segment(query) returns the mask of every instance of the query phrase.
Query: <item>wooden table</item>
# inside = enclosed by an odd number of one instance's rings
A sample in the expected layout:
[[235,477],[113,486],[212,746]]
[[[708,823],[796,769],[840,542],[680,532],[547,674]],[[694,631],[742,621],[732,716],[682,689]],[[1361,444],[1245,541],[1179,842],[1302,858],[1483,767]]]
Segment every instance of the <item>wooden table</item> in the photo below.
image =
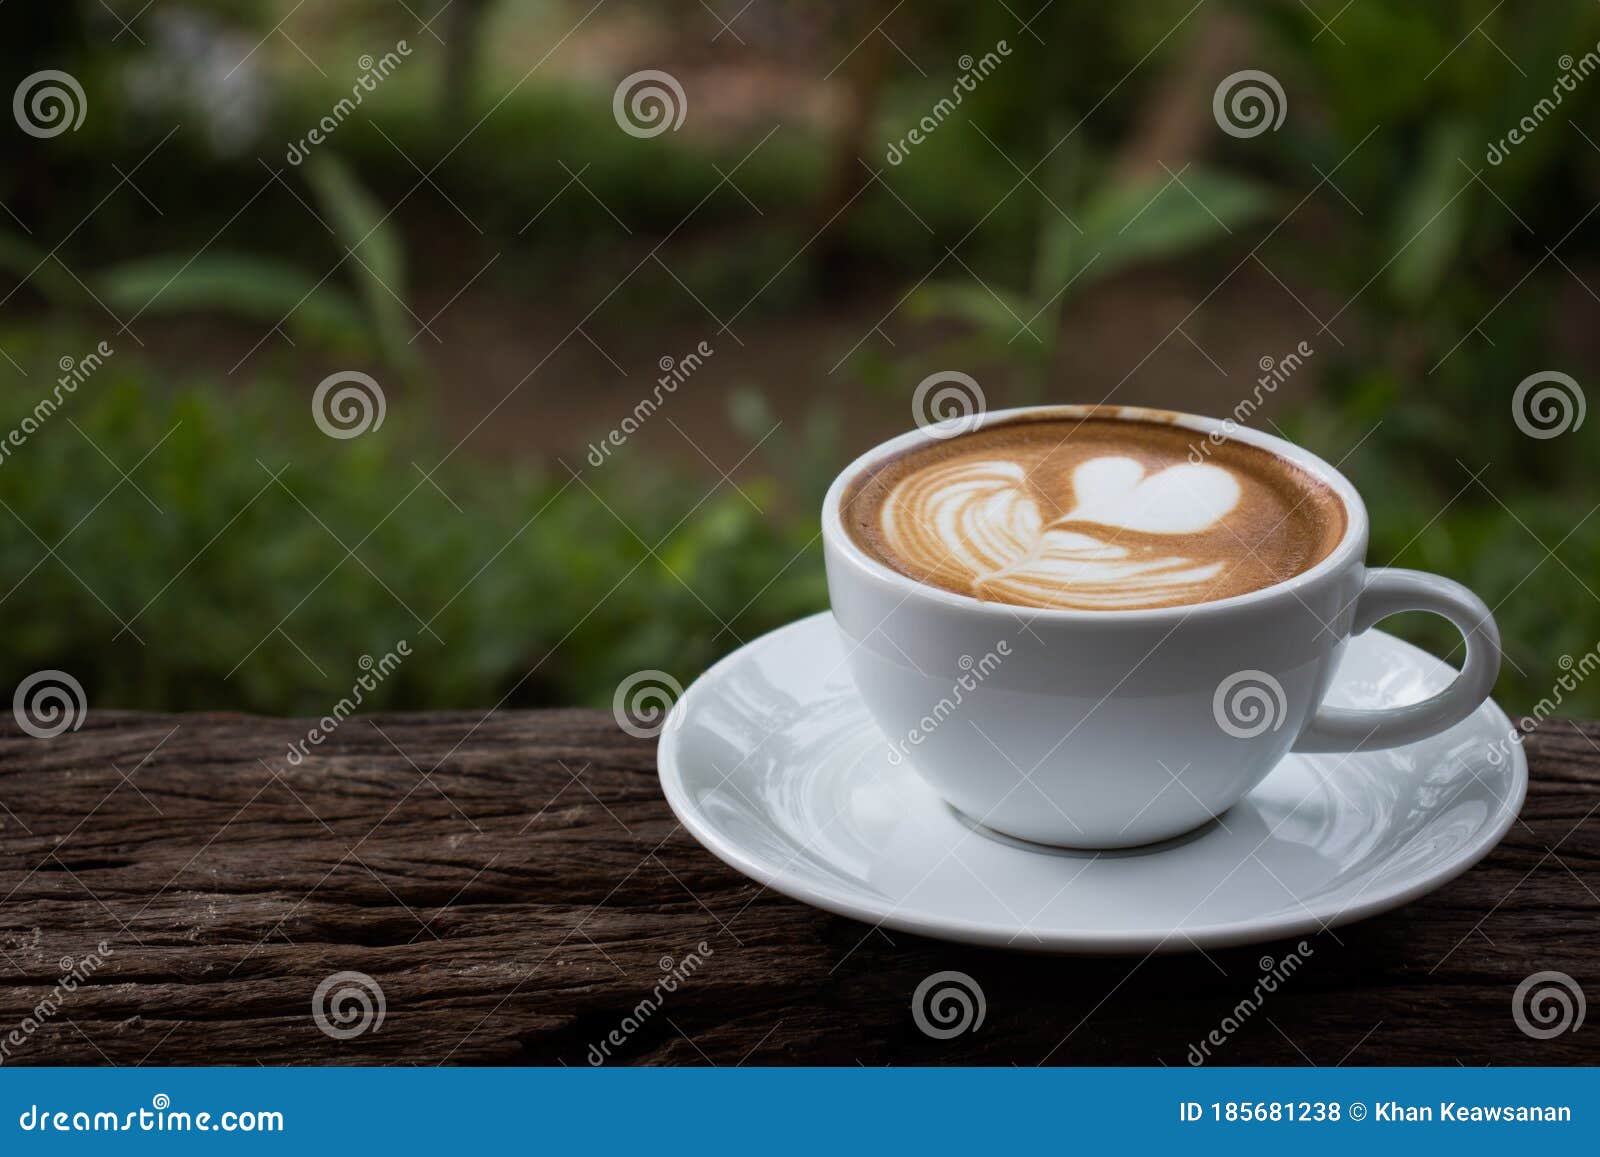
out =
[[[677,826],[656,785],[653,743],[625,737],[601,711],[388,715],[348,721],[298,767],[284,757],[310,723],[219,714],[175,716],[92,711],[82,729],[47,741],[0,730],[0,1046],[9,1064],[589,1063],[615,1030],[609,1063],[764,1064],[1186,1064],[1189,1047],[1221,1024],[1256,985],[1262,955],[1281,959],[1289,944],[1153,958],[1053,959],[947,945],[825,914],[764,890],[717,862]],[[1559,1064],[1600,1061],[1600,1022],[1544,1041],[1525,1036],[1510,1015],[1517,983],[1541,969],[1567,972],[1600,999],[1600,726],[1550,722],[1527,741],[1533,781],[1521,820],[1485,862],[1438,892],[1397,912],[1309,939],[1315,954],[1212,1054],[1222,1064]],[[939,1041],[916,1028],[909,1001],[920,980],[946,968],[969,973],[985,990],[988,1014],[979,1030]],[[328,1035],[313,1017],[313,994],[330,975],[366,973],[383,990],[384,1020],[345,1040]],[[100,942],[109,950],[74,989],[53,995],[64,963],[79,971]],[[705,942],[693,975],[654,1005],[651,993]]]

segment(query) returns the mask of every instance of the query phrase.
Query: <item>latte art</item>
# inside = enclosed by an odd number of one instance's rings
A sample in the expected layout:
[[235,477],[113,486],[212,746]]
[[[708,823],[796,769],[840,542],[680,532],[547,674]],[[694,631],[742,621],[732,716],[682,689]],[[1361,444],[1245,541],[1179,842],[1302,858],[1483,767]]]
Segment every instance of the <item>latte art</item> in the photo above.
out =
[[1327,554],[1344,531],[1343,508],[1330,490],[1289,463],[1242,443],[1225,443],[1202,465],[1185,459],[1191,433],[1158,423],[1092,419],[1030,422],[996,426],[896,459],[859,481],[846,500],[846,524],[859,545],[908,577],[987,600],[1032,607],[1122,610],[1201,603],[1269,585],[1308,568]]
[[913,474],[896,485],[883,509],[881,523],[886,544],[912,567],[928,571],[959,571],[978,596],[1008,603],[1110,607],[1161,605],[1186,601],[1221,571],[1224,563],[1138,549],[1116,541],[1115,530],[1177,535],[1209,529],[1235,507],[1241,494],[1238,482],[1221,466],[1182,464],[1150,475],[1136,458],[1110,456],[1088,459],[1071,473],[1077,506],[1058,517],[1048,520],[1030,491],[1024,466],[1006,459],[967,459]]

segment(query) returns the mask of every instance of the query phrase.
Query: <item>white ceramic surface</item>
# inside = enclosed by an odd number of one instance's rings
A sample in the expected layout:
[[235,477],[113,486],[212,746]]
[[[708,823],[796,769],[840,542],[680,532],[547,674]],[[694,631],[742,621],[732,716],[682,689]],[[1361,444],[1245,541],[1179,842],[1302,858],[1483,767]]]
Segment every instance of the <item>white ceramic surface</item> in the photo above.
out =
[[[659,741],[658,762],[665,796],[686,828],[720,859],[777,892],[869,923],[950,940],[1035,951],[1089,953],[1176,951],[1307,934],[1399,906],[1465,871],[1496,844],[1520,810],[1527,784],[1526,762],[1503,712],[1490,701],[1445,732],[1406,746],[1345,756],[1289,754],[1248,797],[1195,835],[1154,850],[1078,852],[1028,847],[970,827],[904,763],[891,763],[888,742],[863,707],[846,662],[846,645],[831,615],[824,612],[762,637],[711,668],[679,700]],[[1375,629],[1350,640],[1327,701],[1347,708],[1378,708],[1419,701],[1451,682],[1452,667]]]
[[[909,432],[864,454],[841,473],[823,502],[822,527],[831,607],[850,645],[848,662],[861,700],[909,765],[955,807],[989,827],[1030,841],[1084,848],[1133,847],[1180,836],[1240,801],[1292,750],[1321,752],[1384,748],[1443,731],[1479,708],[1493,686],[1500,662],[1499,636],[1487,605],[1458,582],[1414,571],[1366,567],[1367,514],[1358,492],[1330,464],[1282,439],[1214,419],[1129,407],[1056,406],[993,412]],[[1093,415],[1163,423],[1191,433],[1198,454],[1212,435],[1260,447],[1320,478],[1340,496],[1348,514],[1345,536],[1324,560],[1287,580],[1253,592],[1204,603],[1139,610],[1036,609],[981,600],[917,582],[887,567],[859,548],[842,526],[841,503],[850,483],[876,462],[976,427],[1039,418],[1074,420]],[[1463,670],[1423,702],[1354,712],[1324,702],[1346,639],[1402,610],[1426,610],[1452,621],[1467,642]]]

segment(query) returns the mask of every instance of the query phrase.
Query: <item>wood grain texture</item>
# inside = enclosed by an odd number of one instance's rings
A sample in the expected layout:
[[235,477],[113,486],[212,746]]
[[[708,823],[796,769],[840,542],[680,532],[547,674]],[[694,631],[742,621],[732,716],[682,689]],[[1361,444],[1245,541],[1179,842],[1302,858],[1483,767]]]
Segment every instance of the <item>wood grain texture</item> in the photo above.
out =
[[[298,768],[284,758],[308,722],[219,714],[171,716],[93,711],[81,731],[46,741],[0,730],[0,1044],[8,1064],[590,1063],[598,1044],[637,1012],[664,972],[706,943],[694,977],[644,1014],[607,1063],[1185,1064],[1189,1047],[1219,1025],[1256,984],[1262,955],[1281,958],[1291,944],[1136,960],[1032,957],[942,944],[824,914],[764,890],[715,861],[677,826],[656,785],[653,742],[629,739],[600,711],[392,715],[350,720]],[[1536,970],[1562,970],[1600,996],[1600,726],[1551,721],[1527,741],[1533,781],[1521,821],[1486,861],[1442,890],[1395,913],[1308,939],[1313,955],[1213,1056],[1225,1064],[1562,1064],[1600,1060],[1600,1024],[1543,1041],[1524,1035],[1510,1016],[1514,988]],[[910,1017],[910,995],[924,976],[947,968],[970,973],[987,994],[981,1029],[944,1042],[923,1036]],[[332,973],[366,972],[383,988],[383,1024],[344,1041],[324,1034],[312,1018],[313,991]],[[62,968],[104,943],[110,951],[83,984],[50,1003]],[[36,1021],[15,1045],[6,1034]]]

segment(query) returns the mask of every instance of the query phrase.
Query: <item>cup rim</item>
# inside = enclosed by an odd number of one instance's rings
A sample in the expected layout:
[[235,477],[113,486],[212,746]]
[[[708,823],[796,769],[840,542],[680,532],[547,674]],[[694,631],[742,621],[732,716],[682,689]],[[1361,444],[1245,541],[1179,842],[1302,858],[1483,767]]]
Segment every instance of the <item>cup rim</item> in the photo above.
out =
[[[871,579],[903,590],[908,598],[915,597],[981,615],[1013,617],[1026,613],[1030,622],[1101,623],[1160,623],[1247,606],[1273,597],[1291,594],[1340,570],[1365,553],[1369,522],[1366,506],[1355,488],[1336,468],[1317,455],[1285,439],[1223,419],[1151,407],[1068,403],[1019,407],[952,418],[923,426],[882,442],[858,456],[835,477],[823,501],[822,524],[824,543],[837,557]],[[1044,608],[984,600],[914,580],[866,553],[845,530],[840,509],[844,493],[853,480],[871,466],[918,447],[964,435],[1003,421],[1074,418],[1152,422],[1180,427],[1205,435],[1256,446],[1301,468],[1339,495],[1346,514],[1346,531],[1328,555],[1307,570],[1268,586],[1222,599],[1154,608],[1098,610],[1075,608]]]

